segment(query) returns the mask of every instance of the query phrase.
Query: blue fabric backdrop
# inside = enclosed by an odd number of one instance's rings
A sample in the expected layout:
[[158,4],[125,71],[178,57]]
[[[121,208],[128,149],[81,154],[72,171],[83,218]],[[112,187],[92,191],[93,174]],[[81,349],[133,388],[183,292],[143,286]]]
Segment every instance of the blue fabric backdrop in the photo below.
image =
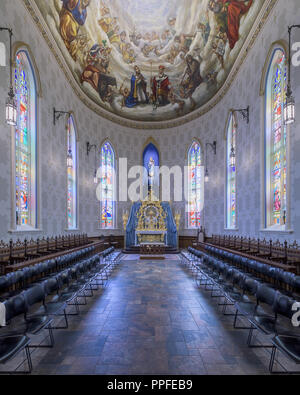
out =
[[[178,248],[177,241],[178,241],[176,224],[174,219],[170,205],[168,202],[162,202],[162,206],[164,210],[167,215],[166,219],[167,235],[167,245],[174,248]],[[137,226],[137,219],[136,215],[139,210],[141,206],[141,202],[133,203],[127,225],[126,232],[126,247],[130,247],[135,245],[136,234],[135,230]]]

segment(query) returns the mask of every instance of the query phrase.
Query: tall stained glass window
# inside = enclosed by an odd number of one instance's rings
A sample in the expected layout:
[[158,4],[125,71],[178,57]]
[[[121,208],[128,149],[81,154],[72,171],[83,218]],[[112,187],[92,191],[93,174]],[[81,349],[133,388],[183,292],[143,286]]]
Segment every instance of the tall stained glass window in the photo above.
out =
[[114,151],[111,145],[106,141],[101,148],[101,229],[113,229],[115,221],[115,156]]
[[67,211],[68,229],[77,229],[77,154],[76,133],[74,121],[73,117],[69,116],[68,120],[67,131],[68,148],[67,149],[67,174],[68,178],[67,185]]
[[281,48],[274,51],[274,53],[269,70],[267,83],[266,128],[266,194],[267,220],[267,227],[276,226],[283,226],[286,222],[286,202],[287,188],[286,181],[287,177],[286,142],[287,135],[283,117],[283,109],[286,98],[287,86],[287,67],[285,53]]
[[15,83],[15,91],[17,106],[17,125],[15,129],[15,178],[16,208],[16,226],[25,228],[28,227],[36,227],[36,92],[35,79],[29,58],[26,51],[22,50],[16,54]]
[[227,149],[227,156],[226,160],[227,166],[226,165],[227,177],[227,194],[226,192],[227,208],[226,212],[227,214],[227,223],[226,225],[228,229],[236,229],[236,158],[235,160],[236,152],[236,120],[234,115],[232,112],[229,122],[227,132],[227,143],[226,141]]
[[188,157],[188,228],[196,228],[200,227],[201,223],[201,217],[203,193],[203,180],[202,157],[201,148],[200,144],[196,141],[194,141],[189,150]]

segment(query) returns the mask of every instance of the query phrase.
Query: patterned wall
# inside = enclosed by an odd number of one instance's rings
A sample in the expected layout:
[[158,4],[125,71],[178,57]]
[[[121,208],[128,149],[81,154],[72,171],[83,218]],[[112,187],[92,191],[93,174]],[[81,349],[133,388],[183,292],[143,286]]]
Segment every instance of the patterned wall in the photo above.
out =
[[[151,131],[135,130],[124,128],[99,117],[84,106],[75,95],[60,71],[55,59],[28,13],[19,0],[2,0],[1,4],[0,25],[14,27],[14,41],[22,41],[29,44],[40,74],[42,89],[42,96],[39,101],[39,122],[40,190],[41,233],[34,233],[33,237],[63,233],[66,228],[66,179],[65,158],[66,146],[65,123],[61,119],[54,128],[52,110],[54,108],[74,111],[79,133],[79,230],[95,236],[103,233],[98,227],[95,213],[98,209],[93,179],[94,161],[93,156],[86,158],[86,141],[99,144],[108,137],[115,148],[118,157],[127,157],[129,166],[141,163],[141,155],[145,142],[150,136],[158,142],[161,155],[161,163],[169,166],[184,165],[187,148],[193,137],[199,138],[203,145],[207,142],[217,141],[217,154],[215,158],[210,151],[208,155],[211,182],[205,186],[205,207],[204,220],[207,233],[224,233],[224,157],[225,153],[224,130],[229,108],[250,105],[251,112],[249,126],[239,118],[237,137],[237,217],[239,233],[245,235],[279,238],[300,239],[300,115],[291,131],[291,226],[294,233],[260,233],[261,225],[261,183],[260,179],[261,167],[261,100],[259,96],[261,74],[269,48],[274,41],[287,38],[287,25],[299,22],[300,12],[297,0],[290,0],[288,9],[284,0],[280,0],[271,13],[256,42],[247,57],[228,93],[214,109],[199,119],[177,128]],[[11,225],[11,132],[4,122],[4,109],[8,86],[8,68],[0,67],[0,110],[0,139],[0,239],[8,239],[13,236],[9,232]],[[297,114],[300,114],[300,68],[293,68],[293,84],[297,105]],[[122,211],[130,204],[118,204],[118,229],[114,232],[119,235],[122,231]],[[0,41],[7,43],[6,33],[0,33]],[[184,229],[183,217],[180,233],[188,235],[190,232]],[[294,31],[294,39],[300,41],[300,31]],[[178,203],[173,206],[184,210],[184,204]],[[26,237],[15,233],[13,237]]]

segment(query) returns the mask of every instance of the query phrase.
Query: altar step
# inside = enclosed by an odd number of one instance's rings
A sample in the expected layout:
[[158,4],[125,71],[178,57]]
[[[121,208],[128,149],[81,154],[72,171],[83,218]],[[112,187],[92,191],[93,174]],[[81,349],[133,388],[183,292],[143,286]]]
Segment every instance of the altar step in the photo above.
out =
[[[125,254],[140,254],[140,247],[134,246],[130,246],[132,247],[127,248],[122,251]],[[166,247],[165,250],[165,254],[178,254],[181,252],[177,249],[172,247]]]

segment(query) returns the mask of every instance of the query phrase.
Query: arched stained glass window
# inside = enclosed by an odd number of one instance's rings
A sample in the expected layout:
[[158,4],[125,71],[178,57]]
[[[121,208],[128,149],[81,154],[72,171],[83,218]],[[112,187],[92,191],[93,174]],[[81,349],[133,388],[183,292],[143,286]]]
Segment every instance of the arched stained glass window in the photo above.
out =
[[266,181],[266,227],[284,226],[286,222],[286,204],[287,188],[286,181],[287,177],[286,142],[287,132],[284,124],[283,113],[284,104],[286,99],[287,85],[287,69],[285,52],[281,49],[275,49],[268,72],[266,95],[266,132],[265,139]]
[[201,148],[200,144],[196,141],[194,141],[191,146],[188,153],[188,228],[197,228],[201,226],[201,215],[203,203],[203,182],[202,155]]
[[35,78],[28,54],[25,50],[21,50],[16,54],[15,83],[15,91],[17,106],[17,125],[15,129],[15,169],[16,217],[16,224],[17,228],[22,228],[31,227],[36,228],[37,224],[36,177],[36,89]]
[[67,154],[67,207],[67,213],[68,229],[77,229],[77,150],[76,133],[74,121],[73,117],[69,116],[68,120],[67,129],[67,139],[68,143]]
[[227,187],[226,196],[226,201],[227,211],[226,209],[227,216],[226,220],[227,222],[226,227],[229,229],[235,229],[237,224],[236,223],[236,120],[234,114],[232,113],[228,124],[227,135],[226,147],[227,155],[226,162],[227,180],[226,189]]
[[112,147],[109,142],[105,142],[101,148],[101,229],[113,229],[115,225],[115,156],[114,151]]

